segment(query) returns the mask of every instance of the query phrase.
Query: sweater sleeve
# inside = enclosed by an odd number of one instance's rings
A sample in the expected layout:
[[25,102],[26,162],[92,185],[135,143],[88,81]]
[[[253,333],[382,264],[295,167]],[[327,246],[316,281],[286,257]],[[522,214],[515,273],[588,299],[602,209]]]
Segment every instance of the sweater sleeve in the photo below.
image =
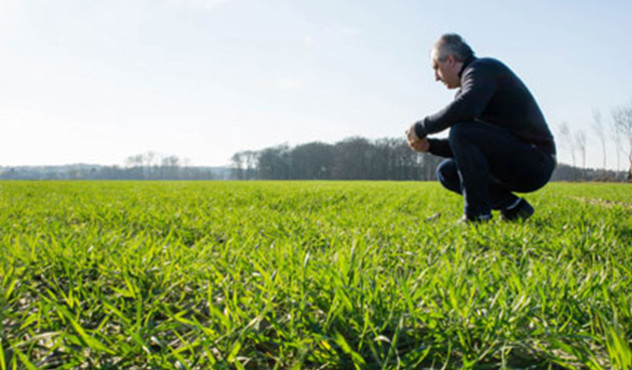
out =
[[463,122],[469,122],[479,118],[496,90],[496,77],[494,72],[485,66],[479,65],[469,67],[465,70],[461,80],[461,89],[452,102],[446,107],[437,113],[426,117],[415,125],[415,133],[420,137],[424,137],[430,134],[439,132],[444,130],[456,123]]
[[452,151],[449,143],[448,139],[428,139],[430,145],[429,152],[435,155],[447,158],[453,157]]

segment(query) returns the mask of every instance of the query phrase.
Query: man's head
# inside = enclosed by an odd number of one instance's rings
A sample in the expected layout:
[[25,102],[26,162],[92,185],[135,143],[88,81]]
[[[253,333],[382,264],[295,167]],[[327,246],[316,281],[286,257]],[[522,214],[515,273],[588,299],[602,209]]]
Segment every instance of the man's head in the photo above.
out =
[[448,89],[460,87],[460,80],[459,73],[465,61],[473,57],[474,53],[467,43],[458,34],[444,34],[435,44],[431,53],[431,59],[432,67],[435,72],[435,79],[444,83]]

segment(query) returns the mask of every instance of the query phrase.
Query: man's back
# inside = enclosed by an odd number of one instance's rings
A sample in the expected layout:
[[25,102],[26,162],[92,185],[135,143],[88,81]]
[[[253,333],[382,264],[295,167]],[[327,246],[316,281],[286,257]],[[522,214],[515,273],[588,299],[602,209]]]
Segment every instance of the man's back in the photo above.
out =
[[[480,110],[480,115],[476,119],[504,127],[525,141],[539,145],[553,146],[553,138],[544,117],[538,105],[533,96],[522,81],[508,67],[498,60],[490,58],[478,58],[465,65],[462,74],[462,88],[456,96],[460,96],[470,93],[481,95],[481,99],[472,99],[473,103],[479,103],[479,107],[471,107],[476,111]],[[554,153],[554,146],[550,152]]]

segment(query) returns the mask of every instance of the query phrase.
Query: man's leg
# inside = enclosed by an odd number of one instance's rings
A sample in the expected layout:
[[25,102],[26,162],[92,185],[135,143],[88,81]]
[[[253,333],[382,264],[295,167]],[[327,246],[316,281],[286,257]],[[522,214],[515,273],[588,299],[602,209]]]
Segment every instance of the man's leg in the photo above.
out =
[[[523,142],[501,127],[481,122],[458,123],[451,127],[449,140],[454,157],[454,163],[461,182],[461,187],[465,202],[465,215],[472,218],[482,215],[490,214],[491,209],[502,209],[515,203],[518,199],[511,191],[527,192],[536,190],[545,185],[548,181],[554,167],[554,160],[548,155],[531,145]],[[447,164],[444,170],[449,168]]]
[[[462,186],[456,163],[451,157],[441,162],[437,167],[436,174],[439,181],[445,188],[458,194],[462,195]],[[512,191],[505,186],[497,182],[493,180],[489,183],[490,208],[496,210],[504,209],[508,205],[510,205],[518,201],[519,198],[512,193]]]
[[438,166],[436,170],[436,174],[439,181],[445,188],[458,194],[462,194],[461,182],[456,165],[456,164],[452,158],[448,158],[441,162]]

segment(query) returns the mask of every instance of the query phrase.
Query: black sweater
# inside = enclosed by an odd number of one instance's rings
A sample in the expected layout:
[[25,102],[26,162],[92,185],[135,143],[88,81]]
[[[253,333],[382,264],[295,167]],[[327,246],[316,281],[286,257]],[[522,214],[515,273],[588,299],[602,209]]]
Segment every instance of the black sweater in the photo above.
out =
[[[415,132],[420,137],[424,137],[430,134],[442,131],[456,123],[482,121],[504,127],[522,141],[534,144],[545,152],[551,154],[555,154],[555,146],[553,138],[543,115],[534,98],[524,84],[509,68],[499,61],[491,58],[474,58],[465,63],[460,73],[461,87],[456,94],[454,101],[438,113],[426,117],[415,125]],[[437,155],[451,157],[451,151],[447,140],[435,139],[430,139],[430,152]]]

